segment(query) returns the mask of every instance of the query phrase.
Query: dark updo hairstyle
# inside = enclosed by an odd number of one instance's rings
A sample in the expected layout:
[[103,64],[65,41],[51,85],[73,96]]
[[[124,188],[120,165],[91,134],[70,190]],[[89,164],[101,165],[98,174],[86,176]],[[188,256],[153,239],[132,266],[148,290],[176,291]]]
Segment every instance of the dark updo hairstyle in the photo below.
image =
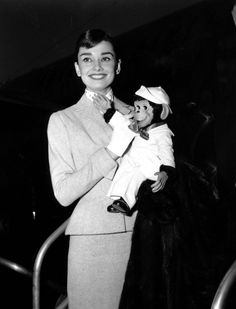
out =
[[147,100],[149,103],[151,107],[152,105],[153,109],[153,115],[154,113],[153,123],[163,122],[165,121],[160,118],[162,111],[162,105],[160,104],[156,104],[140,96],[136,95],[134,95],[134,101],[140,101]]
[[113,39],[109,34],[104,31],[100,29],[90,29],[81,34],[78,39],[76,43],[74,57],[75,62],[79,61],[78,60],[78,53],[80,48],[83,47],[87,48],[87,49],[91,48],[95,46],[103,41],[107,41],[108,42],[112,45],[115,52],[116,57],[117,59],[117,51],[115,47],[115,44]]

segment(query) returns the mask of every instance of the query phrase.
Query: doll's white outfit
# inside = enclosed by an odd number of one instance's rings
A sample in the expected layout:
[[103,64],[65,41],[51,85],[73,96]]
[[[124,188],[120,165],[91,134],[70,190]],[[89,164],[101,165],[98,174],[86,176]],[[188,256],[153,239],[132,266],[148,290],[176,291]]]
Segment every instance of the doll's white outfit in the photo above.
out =
[[119,167],[114,177],[108,192],[108,196],[114,200],[123,198],[131,209],[136,204],[136,198],[140,184],[147,179],[156,181],[158,177],[155,173],[160,171],[160,166],[164,164],[175,168],[172,137],[174,134],[169,128],[167,124],[163,124],[152,128],[148,131],[149,139],[147,140],[138,135],[134,139],[130,148],[123,156]]

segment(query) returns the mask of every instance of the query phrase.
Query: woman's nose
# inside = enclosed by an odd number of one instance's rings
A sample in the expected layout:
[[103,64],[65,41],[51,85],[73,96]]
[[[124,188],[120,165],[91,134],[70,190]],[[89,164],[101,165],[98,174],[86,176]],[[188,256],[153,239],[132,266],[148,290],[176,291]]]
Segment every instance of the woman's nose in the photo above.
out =
[[102,61],[99,60],[95,61],[95,69],[98,71],[100,71],[102,68],[101,62]]

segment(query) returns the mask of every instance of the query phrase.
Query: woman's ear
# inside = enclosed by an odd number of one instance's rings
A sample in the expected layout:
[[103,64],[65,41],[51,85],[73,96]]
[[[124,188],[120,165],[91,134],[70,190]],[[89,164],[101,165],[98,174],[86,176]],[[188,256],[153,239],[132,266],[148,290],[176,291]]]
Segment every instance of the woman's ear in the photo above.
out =
[[116,70],[116,71],[117,76],[120,72],[121,68],[121,59],[119,59],[117,63]]
[[81,75],[79,67],[77,62],[74,62],[75,70],[78,77],[81,77]]

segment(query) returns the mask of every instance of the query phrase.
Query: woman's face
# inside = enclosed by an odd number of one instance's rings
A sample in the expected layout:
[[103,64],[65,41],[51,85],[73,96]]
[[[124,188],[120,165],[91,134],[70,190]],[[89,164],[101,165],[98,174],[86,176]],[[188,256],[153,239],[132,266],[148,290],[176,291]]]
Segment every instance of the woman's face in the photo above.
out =
[[75,68],[77,75],[81,78],[87,89],[97,92],[102,93],[106,93],[113,81],[116,73],[118,74],[120,70],[120,61],[116,62],[116,56],[111,42],[103,41],[91,48],[80,47],[78,54],[78,63],[75,63]]

